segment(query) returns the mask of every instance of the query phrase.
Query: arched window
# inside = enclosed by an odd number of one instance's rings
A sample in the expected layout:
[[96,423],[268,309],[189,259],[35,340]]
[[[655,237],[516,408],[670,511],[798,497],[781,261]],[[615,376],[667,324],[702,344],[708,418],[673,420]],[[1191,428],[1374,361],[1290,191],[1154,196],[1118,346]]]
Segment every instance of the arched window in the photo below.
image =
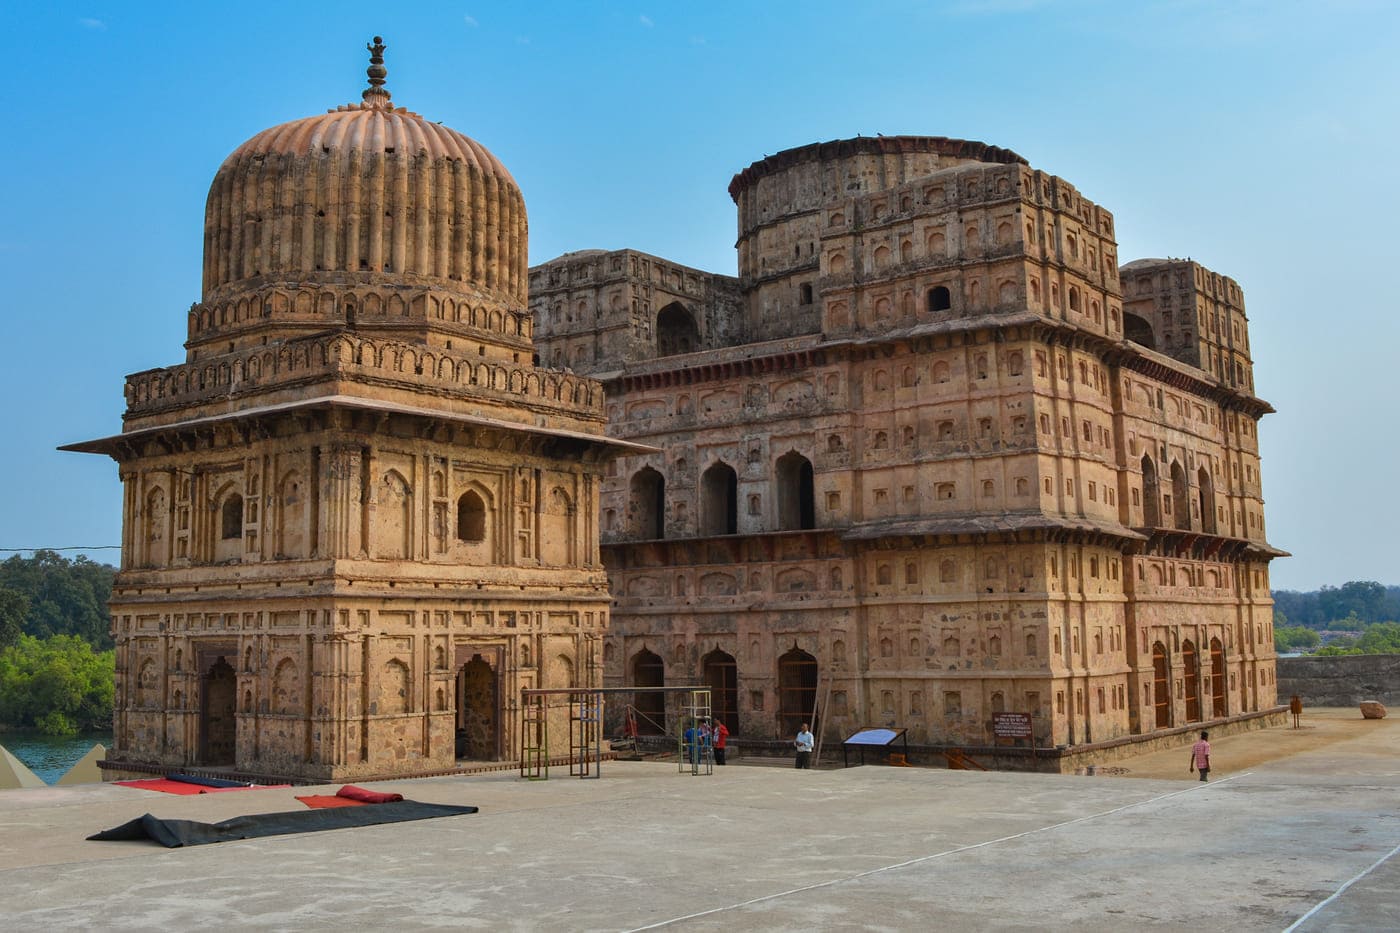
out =
[[1156,527],[1161,525],[1161,516],[1160,512],[1161,496],[1155,465],[1150,456],[1146,455],[1142,459],[1141,466],[1143,481],[1143,501],[1144,523],[1145,527]]
[[1188,481],[1184,470],[1179,462],[1173,461],[1170,472],[1172,487],[1174,527],[1180,530],[1190,530],[1191,526],[1190,517],[1190,502]]
[[951,309],[951,292],[946,286],[937,286],[929,290],[927,294],[927,308],[929,313],[934,313]]
[[694,318],[686,308],[678,302],[674,302],[661,309],[657,316],[656,324],[657,356],[665,356],[688,353],[698,349],[699,341],[698,331]]
[[815,527],[813,469],[809,459],[794,451],[786,454],[777,461],[776,470],[779,530],[792,530],[811,529]]
[[244,512],[243,497],[235,493],[226,498],[221,509],[221,539],[226,540],[241,538],[243,527],[243,516]]
[[813,289],[811,283],[802,283],[799,287],[799,303],[802,305],[809,305],[813,303]]
[[1169,669],[1165,646],[1160,642],[1155,642],[1152,647],[1153,679],[1152,697],[1155,714],[1155,724],[1157,728],[1170,727],[1172,716],[1171,699],[1169,691]]
[[468,491],[459,498],[457,505],[457,536],[460,541],[474,543],[486,540],[486,507],[481,497],[475,491]]
[[632,533],[642,539],[659,539],[664,537],[665,479],[659,472],[649,467],[644,467],[632,476],[630,483],[630,512]]
[[1209,534],[1217,533],[1217,516],[1213,480],[1205,467],[1201,467],[1198,472],[1198,490],[1200,510],[1202,519],[1202,530]]
[[733,468],[720,461],[707,469],[701,478],[702,512],[702,534],[709,535],[737,534],[737,475]]

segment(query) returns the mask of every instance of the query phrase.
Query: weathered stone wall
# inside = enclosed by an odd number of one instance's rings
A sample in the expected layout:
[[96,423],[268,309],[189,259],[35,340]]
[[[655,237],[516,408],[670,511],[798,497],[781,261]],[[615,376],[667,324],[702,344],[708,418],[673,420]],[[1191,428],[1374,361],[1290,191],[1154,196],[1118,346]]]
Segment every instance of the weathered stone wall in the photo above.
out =
[[[766,741],[792,731],[794,691],[783,672],[797,657],[815,679],[798,710],[823,702],[822,730],[829,736],[871,723],[905,726],[913,742],[973,744],[990,741],[993,712],[1029,712],[1042,745],[1084,745],[1256,712],[1276,702],[1267,561],[1254,426],[1269,406],[1206,372],[1129,340],[1124,333],[1113,216],[1064,181],[1008,158],[960,149],[948,159],[847,160],[838,146],[789,152],[746,169],[731,189],[740,210],[740,280],[748,345],[721,348],[701,338],[700,351],[599,367],[611,431],[658,449],[618,460],[604,473],[600,525],[615,607],[603,665],[609,685],[637,685],[642,672],[667,684],[728,684],[727,718],[738,739]],[[567,255],[532,271],[532,283],[584,283],[633,253]],[[570,329],[570,342],[617,339],[610,323],[586,334],[588,301],[547,307],[549,327]],[[653,321],[632,321],[644,333],[663,324],[652,302]]]
[[1388,705],[1400,704],[1400,655],[1363,655],[1359,656],[1280,658],[1277,662],[1279,698],[1282,702],[1295,693],[1300,696],[1305,707],[1328,706],[1353,706],[1365,700],[1376,700]]

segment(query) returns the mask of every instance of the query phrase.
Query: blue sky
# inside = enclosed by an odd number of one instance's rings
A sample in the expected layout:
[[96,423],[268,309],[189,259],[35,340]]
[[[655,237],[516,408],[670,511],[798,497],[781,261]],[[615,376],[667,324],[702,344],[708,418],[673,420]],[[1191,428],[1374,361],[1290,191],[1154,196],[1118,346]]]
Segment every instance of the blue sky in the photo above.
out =
[[394,101],[479,139],[510,168],[527,197],[533,263],[572,249],[635,247],[697,267],[734,273],[735,212],[725,190],[731,175],[763,155],[810,142],[881,132],[972,138],[1013,149],[1115,213],[1121,257],[1190,256],[1242,283],[1250,318],[1258,391],[1280,410],[1260,428],[1270,541],[1296,555],[1274,564],[1274,587],[1303,589],[1360,578],[1400,584],[1390,532],[1400,527],[1400,500],[1390,487],[1400,446],[1391,408],[1398,302],[1385,277],[1397,251],[1395,167],[1400,121],[1400,6],[1391,2],[992,0],[910,3],[504,4],[20,3],[5,2],[8,142],[0,159],[5,188],[0,228],[5,452],[0,547],[117,544],[121,489],[111,460],[54,451],[56,445],[119,431],[124,375],[182,361],[186,309],[199,298],[203,204],[221,159],[259,129],[359,99],[369,37],[383,34]]

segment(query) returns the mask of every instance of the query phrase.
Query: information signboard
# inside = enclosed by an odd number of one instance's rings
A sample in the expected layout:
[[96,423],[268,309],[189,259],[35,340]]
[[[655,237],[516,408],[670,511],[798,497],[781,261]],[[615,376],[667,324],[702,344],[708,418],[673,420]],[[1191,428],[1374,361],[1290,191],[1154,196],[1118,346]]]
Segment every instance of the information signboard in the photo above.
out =
[[1032,734],[1032,722],[1030,714],[1015,712],[993,713],[993,733],[998,738],[1030,738]]

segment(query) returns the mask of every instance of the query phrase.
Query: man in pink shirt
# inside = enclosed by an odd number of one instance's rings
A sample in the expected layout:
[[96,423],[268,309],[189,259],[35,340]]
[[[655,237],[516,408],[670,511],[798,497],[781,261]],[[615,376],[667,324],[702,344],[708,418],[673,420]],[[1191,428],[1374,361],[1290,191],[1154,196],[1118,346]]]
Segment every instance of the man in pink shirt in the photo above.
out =
[[1191,758],[1190,771],[1200,771],[1200,781],[1206,782],[1210,767],[1210,745],[1208,741],[1208,732],[1202,730],[1199,740],[1193,744],[1191,751]]

